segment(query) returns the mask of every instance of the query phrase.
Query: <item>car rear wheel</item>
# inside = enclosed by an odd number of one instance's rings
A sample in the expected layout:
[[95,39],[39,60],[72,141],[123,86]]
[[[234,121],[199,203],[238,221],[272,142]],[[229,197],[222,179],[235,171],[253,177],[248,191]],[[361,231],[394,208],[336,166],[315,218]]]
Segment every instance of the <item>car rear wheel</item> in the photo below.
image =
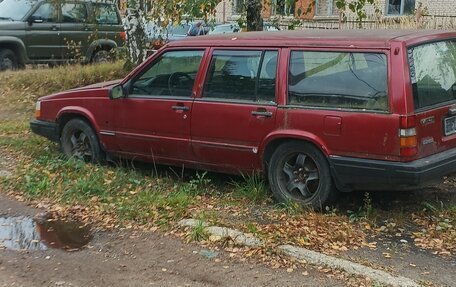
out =
[[69,121],[63,128],[61,136],[61,144],[64,154],[69,158],[73,158],[87,162],[99,163],[102,159],[102,151],[97,136],[89,124],[84,120],[77,118]]
[[15,54],[12,50],[8,49],[1,49],[0,52],[0,71],[12,70],[16,70],[19,67],[16,55]]
[[269,182],[275,198],[282,203],[294,202],[304,207],[309,207],[319,210],[335,199],[337,192],[330,173],[329,166],[326,158],[319,150],[309,143],[294,141],[280,145],[272,155],[268,171]]
[[104,63],[111,62],[115,59],[114,58],[110,51],[106,50],[99,50],[95,52],[92,57],[92,63]]

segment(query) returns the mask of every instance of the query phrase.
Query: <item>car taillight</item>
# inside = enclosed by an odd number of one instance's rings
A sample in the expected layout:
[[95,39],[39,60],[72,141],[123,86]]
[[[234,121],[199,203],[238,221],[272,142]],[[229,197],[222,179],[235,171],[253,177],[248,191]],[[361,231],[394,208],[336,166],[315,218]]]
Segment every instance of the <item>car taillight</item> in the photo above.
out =
[[40,101],[37,101],[35,107],[35,118],[38,119],[41,115],[41,105]]
[[126,41],[126,33],[127,32],[123,31],[119,33],[121,34],[120,35],[121,39],[123,39],[123,41]]
[[400,116],[400,127],[399,131],[400,149],[400,156],[409,157],[417,155],[417,146],[416,123],[416,115],[410,116]]

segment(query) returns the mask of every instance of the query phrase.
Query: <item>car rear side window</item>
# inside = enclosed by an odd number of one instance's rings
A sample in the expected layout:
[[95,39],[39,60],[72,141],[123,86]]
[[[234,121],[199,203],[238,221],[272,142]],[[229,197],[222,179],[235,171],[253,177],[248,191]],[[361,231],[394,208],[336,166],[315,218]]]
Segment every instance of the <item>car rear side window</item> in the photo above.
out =
[[387,73],[386,54],[377,53],[320,52],[305,51],[291,51],[288,82],[288,104],[310,107],[321,108],[375,111],[383,112],[388,111],[388,96]]
[[170,51],[165,53],[152,63],[139,78],[133,80],[131,90],[133,94],[138,95],[151,96],[158,97],[162,96],[171,97],[191,97],[192,90],[204,51],[205,50],[197,50],[195,51]]
[[94,10],[95,19],[96,23],[101,24],[108,24],[115,25],[120,23],[119,18],[119,17],[116,6],[114,5],[99,3],[93,3],[92,6]]
[[207,75],[203,95],[204,98],[213,99],[222,99],[246,101],[252,102],[275,103],[276,77],[278,51],[262,51],[216,50],[213,54],[209,69]]
[[456,100],[456,40],[443,41],[421,45],[409,49],[408,54],[415,110],[435,105],[444,104]]
[[85,22],[88,17],[87,12],[86,5],[82,3],[66,3],[62,5],[62,22],[67,23],[80,23]]

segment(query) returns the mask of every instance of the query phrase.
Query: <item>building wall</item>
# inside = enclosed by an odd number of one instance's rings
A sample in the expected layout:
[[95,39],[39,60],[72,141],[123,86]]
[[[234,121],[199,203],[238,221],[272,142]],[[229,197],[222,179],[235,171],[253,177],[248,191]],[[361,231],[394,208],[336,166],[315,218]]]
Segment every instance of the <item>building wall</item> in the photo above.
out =
[[[415,0],[415,8],[417,8],[420,2],[426,9],[428,15],[455,16],[456,16],[456,0]],[[315,16],[320,17],[329,16],[338,16],[339,12],[335,4],[335,0],[317,0]],[[377,7],[380,11],[382,15],[386,15],[387,4],[388,0],[377,0]],[[375,10],[374,6],[370,5],[366,5],[366,10],[368,14],[374,14]],[[327,13],[331,10],[327,8],[332,5],[332,11],[332,15]],[[350,16],[351,12],[346,12]]]
[[224,23],[230,21],[231,21],[231,17],[233,14],[233,4],[231,0],[222,0],[216,7],[215,21],[218,23]]

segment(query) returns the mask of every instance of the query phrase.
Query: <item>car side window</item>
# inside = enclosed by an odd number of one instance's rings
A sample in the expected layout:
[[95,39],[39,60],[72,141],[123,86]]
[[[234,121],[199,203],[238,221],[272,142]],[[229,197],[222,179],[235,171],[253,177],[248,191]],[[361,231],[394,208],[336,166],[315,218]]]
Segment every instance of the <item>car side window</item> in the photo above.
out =
[[193,87],[195,79],[205,50],[196,50],[190,51],[170,51],[165,53],[155,60],[150,67],[145,70],[137,79],[133,80],[131,87],[131,93],[135,95],[153,96],[158,97],[162,96],[181,97],[191,97]]
[[119,24],[119,17],[118,15],[116,6],[114,5],[99,3],[92,3],[92,6],[94,10],[95,22],[98,24],[109,24],[114,25]]
[[292,51],[289,68],[288,93],[288,104],[312,107],[380,111],[388,111],[388,96],[387,73],[386,55],[377,53],[320,52],[306,51]]
[[33,14],[32,16],[34,19],[41,20],[44,22],[56,22],[57,16],[57,12],[53,3],[44,3],[39,6],[39,7]]
[[86,21],[88,17],[86,5],[82,3],[64,3],[61,8],[62,16],[62,22],[67,23],[82,23]]
[[236,100],[254,102],[266,102],[271,103],[275,102],[276,73],[277,65],[278,51],[250,51],[228,50],[216,50],[213,54],[206,78],[203,94],[203,98],[208,99],[221,99]]

